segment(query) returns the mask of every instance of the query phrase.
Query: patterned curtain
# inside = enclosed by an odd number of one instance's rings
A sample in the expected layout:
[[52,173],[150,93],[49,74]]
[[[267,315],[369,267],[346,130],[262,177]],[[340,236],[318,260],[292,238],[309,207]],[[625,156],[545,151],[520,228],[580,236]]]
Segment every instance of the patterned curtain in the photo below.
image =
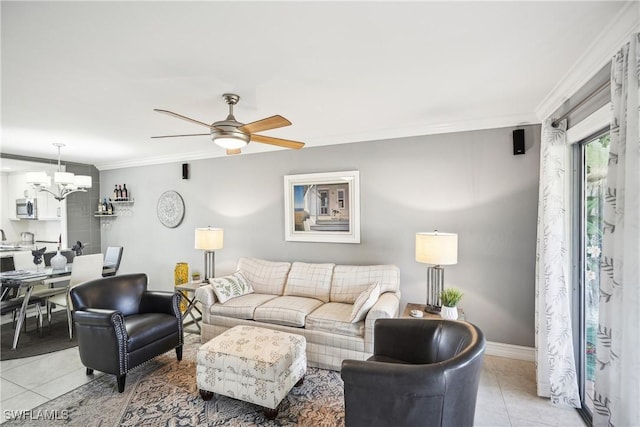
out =
[[571,293],[569,240],[570,236],[570,197],[567,189],[570,188],[570,148],[566,141],[566,119],[552,127],[552,120],[548,119],[543,123],[542,132],[536,262],[535,294],[536,336],[536,362],[538,395],[550,398],[554,405],[581,406],[578,390],[573,347],[570,300]]
[[614,57],[612,62],[611,87],[613,114],[611,125],[611,138],[603,222],[604,226],[600,284],[599,322],[596,349],[597,364],[596,368],[593,423],[598,426],[640,426],[640,207],[640,139],[639,134],[640,34],[636,34]]

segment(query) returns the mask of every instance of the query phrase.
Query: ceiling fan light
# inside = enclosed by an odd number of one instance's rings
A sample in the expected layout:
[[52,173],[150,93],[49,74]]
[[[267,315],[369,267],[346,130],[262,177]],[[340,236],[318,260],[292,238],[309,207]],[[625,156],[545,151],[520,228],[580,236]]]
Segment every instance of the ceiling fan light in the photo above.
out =
[[236,129],[235,126],[219,123],[216,127],[212,127],[212,131],[211,136],[214,143],[228,150],[238,149],[247,145],[250,139],[250,135]]
[[223,148],[228,149],[236,149],[244,147],[248,143],[244,140],[236,137],[230,136],[225,136],[221,137],[217,137],[213,139],[215,143]]

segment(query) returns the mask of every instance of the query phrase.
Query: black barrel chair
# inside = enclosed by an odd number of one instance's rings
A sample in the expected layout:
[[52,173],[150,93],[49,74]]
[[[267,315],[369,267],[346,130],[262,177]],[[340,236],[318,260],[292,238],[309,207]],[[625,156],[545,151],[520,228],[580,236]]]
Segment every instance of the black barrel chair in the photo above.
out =
[[343,360],[341,374],[344,381],[345,417],[345,427],[368,426],[443,426],[460,427],[473,426],[477,394],[485,346],[485,340],[481,331],[471,323],[443,320],[413,319],[377,319],[374,326],[374,354],[367,361]]
[[71,288],[70,295],[73,307],[73,317],[76,328],[81,360],[89,376],[95,370],[116,375],[119,392],[124,392],[126,373],[133,368],[165,352],[175,349],[178,361],[182,360],[183,326],[179,305],[181,297],[179,293],[147,291],[147,274],[127,274],[88,281]]

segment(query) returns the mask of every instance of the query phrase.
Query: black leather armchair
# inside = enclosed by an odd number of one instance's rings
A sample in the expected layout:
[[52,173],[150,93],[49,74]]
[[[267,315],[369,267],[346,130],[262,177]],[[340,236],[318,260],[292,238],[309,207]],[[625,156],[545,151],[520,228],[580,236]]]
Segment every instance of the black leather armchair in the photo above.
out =
[[445,426],[458,427],[473,426],[477,393],[486,341],[481,331],[471,323],[442,320],[414,319],[377,319],[374,328],[374,354],[367,361],[343,360],[341,374],[344,381],[345,403],[345,427],[366,426]]
[[147,291],[147,274],[130,274],[91,280],[71,288],[70,295],[73,307],[73,317],[77,333],[81,361],[87,369],[87,375],[93,374],[93,369],[116,375],[119,392],[124,392],[126,373],[132,368],[170,350],[175,349],[178,361],[182,359],[183,325],[179,306],[181,295],[176,293]]

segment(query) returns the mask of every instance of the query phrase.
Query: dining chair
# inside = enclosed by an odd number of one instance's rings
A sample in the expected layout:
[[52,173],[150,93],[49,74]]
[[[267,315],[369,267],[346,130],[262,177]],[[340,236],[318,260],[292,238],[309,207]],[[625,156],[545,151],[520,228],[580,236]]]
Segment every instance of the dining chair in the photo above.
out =
[[[20,251],[13,254],[13,258],[14,266],[15,270],[34,271],[39,267],[33,262],[33,257],[30,251]],[[34,286],[32,293],[38,291],[42,290],[48,287],[44,282],[40,282],[40,284]]]
[[103,261],[103,253],[84,255],[75,257],[73,261],[71,273],[66,293],[52,296],[48,298],[49,302],[48,316],[51,317],[51,303],[57,306],[66,307],[67,313],[69,333],[70,341],[73,337],[73,324],[71,306],[69,298],[69,290],[73,287],[84,282],[102,277]]
[[18,251],[13,253],[13,257],[14,267],[15,270],[20,270],[31,271],[36,270],[37,266],[33,261],[33,257],[30,251]]
[[[33,271],[37,269],[37,265],[33,263],[33,257],[30,251],[19,251],[14,253],[12,257],[14,270]],[[36,292],[43,291],[47,286],[42,282],[41,282],[33,287],[32,296],[29,300],[29,306],[35,306],[37,311],[36,315],[38,324],[41,328],[42,324],[42,317],[41,306],[44,302],[44,299],[38,296]],[[17,292],[10,301],[5,302],[2,308],[2,314],[13,311],[13,324],[15,325],[16,312],[20,310],[24,296],[19,292]],[[26,321],[24,324],[26,329]]]
[[107,273],[103,273],[103,277],[112,276],[116,275],[122,258],[123,250],[123,246],[109,246],[106,251],[104,261],[105,266],[113,267],[115,271]]

